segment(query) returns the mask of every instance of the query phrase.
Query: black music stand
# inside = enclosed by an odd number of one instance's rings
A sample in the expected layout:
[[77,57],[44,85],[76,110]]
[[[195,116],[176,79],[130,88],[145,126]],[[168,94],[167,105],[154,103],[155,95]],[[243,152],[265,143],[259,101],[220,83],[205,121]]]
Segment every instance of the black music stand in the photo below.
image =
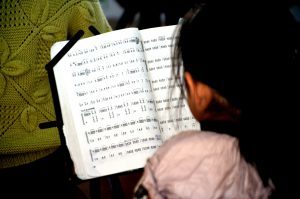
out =
[[[48,77],[52,94],[53,101],[55,110],[56,120],[57,121],[53,121],[42,123],[38,126],[42,129],[55,127],[58,128],[61,143],[66,159],[67,168],[72,168],[73,164],[67,147],[65,138],[63,134],[63,122],[59,99],[56,85],[53,68],[59,61],[74,45],[84,34],[84,30],[79,30],[57,54],[45,67],[48,73]],[[106,176],[110,186],[112,193],[112,199],[123,199],[124,197],[123,191],[118,177],[117,175]],[[91,198],[99,199],[101,198],[100,185],[100,178],[90,179],[90,192]],[[68,169],[67,172],[68,180],[77,185],[81,180],[72,174],[72,169]],[[90,26],[89,29],[95,36],[101,33],[93,26]]]

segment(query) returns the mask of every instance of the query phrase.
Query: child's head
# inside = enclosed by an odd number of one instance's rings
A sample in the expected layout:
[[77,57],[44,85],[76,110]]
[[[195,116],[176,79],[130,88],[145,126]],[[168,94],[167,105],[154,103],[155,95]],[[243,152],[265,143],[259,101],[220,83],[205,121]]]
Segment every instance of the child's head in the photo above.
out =
[[[184,67],[185,81],[187,89],[187,99],[191,110],[196,119],[200,121],[205,120],[224,120],[239,121],[241,102],[241,73],[243,65],[240,55],[241,47],[243,44],[239,41],[240,37],[239,24],[240,22],[237,15],[238,11],[235,10],[235,6],[228,4],[224,3],[205,3],[201,4],[187,14],[183,20],[179,33],[179,40],[176,46],[175,53],[175,57],[181,59]],[[175,63],[178,68],[179,63]]]

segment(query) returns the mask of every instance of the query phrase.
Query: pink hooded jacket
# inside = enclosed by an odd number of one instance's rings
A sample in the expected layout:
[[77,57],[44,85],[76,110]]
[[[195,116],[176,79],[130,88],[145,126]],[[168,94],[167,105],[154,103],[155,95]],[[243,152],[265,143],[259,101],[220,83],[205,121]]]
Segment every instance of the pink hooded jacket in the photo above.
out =
[[271,192],[271,188],[264,186],[255,168],[246,162],[241,156],[237,139],[228,135],[209,132],[190,131],[188,132],[183,132],[173,137],[162,145],[158,150],[147,162],[143,175],[138,184],[137,187],[141,184],[147,189],[149,198],[154,199],[171,198],[194,199],[215,199],[219,198],[238,199],[263,199],[268,198]]

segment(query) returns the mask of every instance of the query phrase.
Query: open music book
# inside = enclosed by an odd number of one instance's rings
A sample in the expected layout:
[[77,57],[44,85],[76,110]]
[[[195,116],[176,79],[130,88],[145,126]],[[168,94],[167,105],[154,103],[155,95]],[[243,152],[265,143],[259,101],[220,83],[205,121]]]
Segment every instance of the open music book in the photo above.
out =
[[[129,28],[115,31],[79,40],[57,64],[54,68],[54,72],[64,124],[63,129],[69,151],[74,164],[77,176],[82,179],[88,179],[141,168],[145,165],[147,158],[151,156],[163,142],[178,132],[189,129],[200,129],[200,125],[193,117],[185,101],[181,104],[179,100],[179,88],[174,88],[171,72],[171,48],[174,39],[173,35],[176,26],[166,26],[142,30],[135,28]],[[55,56],[68,41],[62,41],[54,44],[51,50],[51,57]],[[175,89],[170,96],[171,89]],[[177,112],[182,109],[181,114]]]

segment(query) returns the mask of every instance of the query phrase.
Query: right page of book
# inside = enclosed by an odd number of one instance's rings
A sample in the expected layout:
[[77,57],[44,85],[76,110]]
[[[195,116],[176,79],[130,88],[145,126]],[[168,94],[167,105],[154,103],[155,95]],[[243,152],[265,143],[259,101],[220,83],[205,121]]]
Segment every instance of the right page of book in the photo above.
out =
[[144,50],[147,63],[148,73],[155,100],[155,104],[162,134],[162,140],[164,141],[181,131],[195,129],[200,131],[200,124],[193,116],[187,104],[186,99],[179,103],[180,93],[180,88],[174,84],[174,78],[172,74],[172,52],[171,54],[174,38],[174,33],[177,25],[172,26],[168,26],[153,28],[142,30],[140,32],[143,43]]

